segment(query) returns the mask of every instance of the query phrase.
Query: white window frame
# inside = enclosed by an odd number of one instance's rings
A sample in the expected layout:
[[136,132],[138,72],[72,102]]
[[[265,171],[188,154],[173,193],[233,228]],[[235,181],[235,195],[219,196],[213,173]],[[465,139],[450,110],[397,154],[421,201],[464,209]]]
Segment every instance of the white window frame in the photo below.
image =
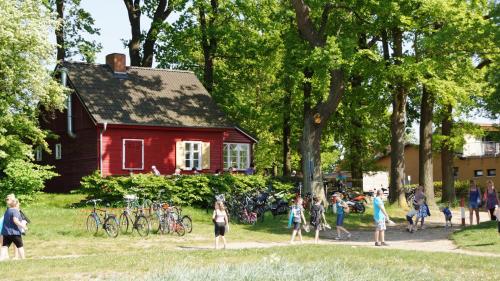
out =
[[[237,147],[246,147],[247,151],[247,160],[245,164],[246,167],[240,167],[241,160],[240,159],[240,149],[238,149],[237,158],[237,162],[235,166],[232,162],[225,170],[227,170],[231,167],[237,166],[235,168],[239,171],[244,171],[250,167],[250,157],[251,159],[250,150],[250,144],[246,143],[229,143],[225,142],[224,144],[225,148],[227,145],[227,153],[223,158],[223,166],[226,160],[227,161],[231,161],[231,156],[230,145],[237,145]],[[224,148],[223,146],[223,150],[224,152]]]
[[35,149],[35,161],[40,162],[43,160],[43,150],[41,146],[37,146]]
[[62,158],[62,147],[61,143],[57,143],[56,145],[55,143],[55,159],[57,160],[61,160]]
[[[192,150],[193,144],[198,144],[198,154],[199,152],[198,166],[195,168],[198,170],[202,170],[203,150],[203,142],[201,141],[183,141],[184,164],[185,171],[186,170],[193,170],[193,166],[194,160],[194,151]],[[189,152],[189,159],[186,158],[186,152],[187,154],[186,148],[186,144],[188,144],[189,142],[191,150]],[[186,166],[186,160],[190,160],[190,167]]]
[[[122,169],[125,170],[133,171],[136,170],[144,170],[144,140],[142,139],[123,139],[122,142]],[[141,164],[141,168],[129,168],[125,167],[126,151],[125,147],[126,148],[125,144],[128,140],[129,141],[141,142]]]

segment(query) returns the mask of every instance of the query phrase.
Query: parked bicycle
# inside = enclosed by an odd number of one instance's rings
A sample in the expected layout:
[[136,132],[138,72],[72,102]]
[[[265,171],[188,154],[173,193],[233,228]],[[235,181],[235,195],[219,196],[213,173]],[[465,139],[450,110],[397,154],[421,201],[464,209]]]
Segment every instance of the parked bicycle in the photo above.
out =
[[114,214],[109,214],[106,209],[101,209],[97,208],[97,202],[101,202],[101,199],[94,199],[86,202],[88,203],[93,202],[93,210],[89,215],[86,220],[86,227],[87,231],[92,233],[97,234],[100,226],[102,226],[101,228],[105,230],[106,234],[110,237],[116,238],[119,233],[119,223]]
[[132,233],[134,229],[137,230],[138,234],[143,237],[149,235],[151,227],[150,223],[145,214],[143,205],[139,205],[137,196],[125,196],[126,207],[120,216],[119,222],[121,232],[125,234],[129,231],[129,228]]

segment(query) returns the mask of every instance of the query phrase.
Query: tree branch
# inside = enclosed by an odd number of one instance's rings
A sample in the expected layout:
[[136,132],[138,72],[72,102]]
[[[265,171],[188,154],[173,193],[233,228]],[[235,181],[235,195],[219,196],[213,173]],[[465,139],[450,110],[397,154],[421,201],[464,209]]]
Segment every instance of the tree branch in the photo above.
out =
[[485,67],[486,66],[487,66],[493,62],[489,59],[485,59],[481,61],[476,67],[476,69],[481,69]]
[[322,39],[320,34],[315,30],[314,25],[310,16],[310,8],[305,4],[303,0],[292,0],[292,4],[295,11],[297,24],[301,37],[314,47],[324,46],[326,42]]

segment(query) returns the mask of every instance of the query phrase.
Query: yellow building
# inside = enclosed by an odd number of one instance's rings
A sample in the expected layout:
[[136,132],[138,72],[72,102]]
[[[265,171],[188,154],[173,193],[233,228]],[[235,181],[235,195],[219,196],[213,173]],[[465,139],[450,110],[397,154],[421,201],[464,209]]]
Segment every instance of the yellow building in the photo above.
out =
[[[486,132],[484,137],[480,138],[469,136],[465,137],[466,142],[461,153],[454,158],[454,174],[456,180],[468,180],[472,179],[476,180],[481,187],[485,187],[486,180],[492,180],[499,191],[500,189],[500,177],[496,175],[500,170],[500,141],[499,139],[500,131],[497,126],[489,125],[481,125],[481,128]],[[405,179],[409,176],[411,184],[417,184],[419,175],[419,149],[418,145],[407,145],[405,148]],[[435,153],[433,157],[434,181],[442,181],[441,166],[441,158],[439,153]],[[382,170],[389,171],[391,163],[390,155],[385,155],[377,160],[377,165]]]

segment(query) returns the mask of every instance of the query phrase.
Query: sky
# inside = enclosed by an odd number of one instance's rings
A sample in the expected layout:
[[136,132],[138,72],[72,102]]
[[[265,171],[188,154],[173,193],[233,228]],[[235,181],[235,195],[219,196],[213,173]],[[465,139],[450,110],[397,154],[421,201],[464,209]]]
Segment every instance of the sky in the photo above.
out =
[[[82,0],[81,6],[91,14],[95,20],[95,26],[101,30],[101,36],[94,38],[102,44],[102,50],[96,57],[96,63],[105,63],[105,55],[112,53],[124,53],[127,57],[127,65],[130,61],[128,55],[128,51],[123,44],[122,39],[129,39],[131,36],[130,26],[126,9],[123,0]],[[500,123],[500,119],[494,120],[484,117],[479,112],[468,118],[471,121],[477,123]],[[141,27],[144,29],[149,27],[151,21],[145,16],[141,16]],[[418,141],[418,129],[417,124],[413,124],[414,131],[416,132],[416,137]],[[168,20],[175,20],[177,16],[171,15]]]

